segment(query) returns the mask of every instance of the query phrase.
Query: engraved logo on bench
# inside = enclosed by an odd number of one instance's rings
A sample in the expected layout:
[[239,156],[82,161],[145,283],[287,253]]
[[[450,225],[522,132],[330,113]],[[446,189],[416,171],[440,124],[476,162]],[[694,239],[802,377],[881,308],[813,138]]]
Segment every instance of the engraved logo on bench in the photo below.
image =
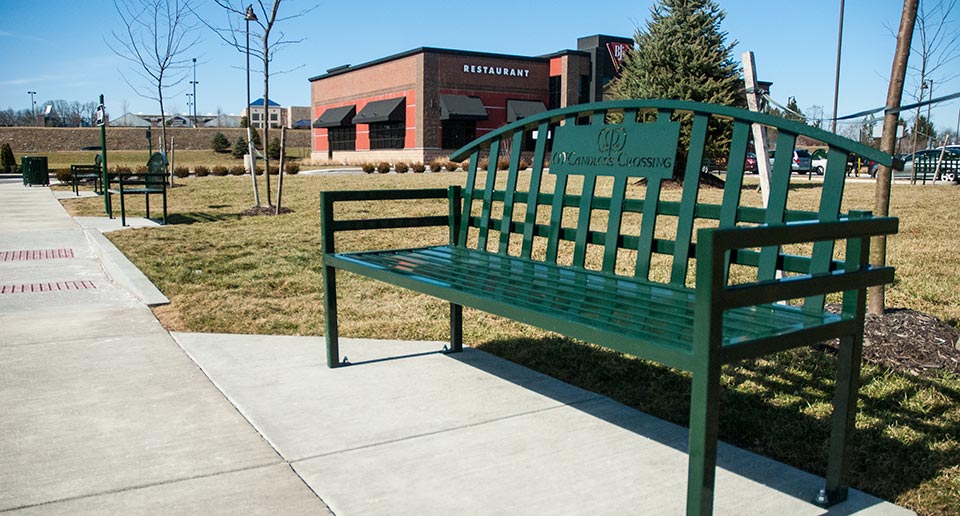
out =
[[669,121],[658,123],[576,125],[571,123],[558,127],[555,132],[554,149],[551,155],[550,173],[557,175],[569,174],[590,176],[643,177],[654,179],[664,179],[672,177],[680,127],[680,123]]

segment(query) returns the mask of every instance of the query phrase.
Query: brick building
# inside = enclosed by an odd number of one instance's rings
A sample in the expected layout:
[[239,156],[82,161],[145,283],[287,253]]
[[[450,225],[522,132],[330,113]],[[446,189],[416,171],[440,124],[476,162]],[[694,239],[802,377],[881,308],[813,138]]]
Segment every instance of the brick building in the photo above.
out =
[[472,139],[516,120],[542,111],[601,99],[604,84],[613,77],[624,46],[632,45],[631,39],[607,36],[592,36],[578,39],[578,50],[564,50],[544,56],[533,57],[433,48],[419,48],[358,65],[337,67],[311,79],[311,108],[313,112],[312,156],[313,160],[346,163],[369,161],[429,161],[435,158],[443,158]]

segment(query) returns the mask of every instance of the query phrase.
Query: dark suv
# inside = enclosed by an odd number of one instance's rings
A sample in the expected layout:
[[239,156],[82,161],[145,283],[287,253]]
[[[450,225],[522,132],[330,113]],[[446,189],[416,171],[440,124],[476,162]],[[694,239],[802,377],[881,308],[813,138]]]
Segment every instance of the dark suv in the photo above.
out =
[[[812,171],[812,159],[810,153],[803,149],[796,149],[793,154],[793,158],[791,164],[791,171],[798,173],[808,173]],[[773,164],[774,160],[775,150],[770,150],[768,154],[771,165]]]

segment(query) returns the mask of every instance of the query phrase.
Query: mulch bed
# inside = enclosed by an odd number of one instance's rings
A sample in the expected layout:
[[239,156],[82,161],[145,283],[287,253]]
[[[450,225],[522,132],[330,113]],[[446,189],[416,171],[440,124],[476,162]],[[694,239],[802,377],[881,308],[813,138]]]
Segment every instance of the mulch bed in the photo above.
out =
[[[240,213],[241,216],[251,216],[272,215],[276,215],[276,208],[272,206],[255,206],[245,210]],[[279,214],[293,213],[293,210],[289,208],[281,207]]]
[[[909,309],[892,308],[881,315],[866,314],[863,356],[866,361],[886,367],[896,371],[924,377],[938,376],[946,372],[960,375],[960,330],[945,323],[931,315]],[[830,311],[839,312],[840,305],[832,304],[827,307]],[[826,343],[830,347],[837,348],[837,340]]]

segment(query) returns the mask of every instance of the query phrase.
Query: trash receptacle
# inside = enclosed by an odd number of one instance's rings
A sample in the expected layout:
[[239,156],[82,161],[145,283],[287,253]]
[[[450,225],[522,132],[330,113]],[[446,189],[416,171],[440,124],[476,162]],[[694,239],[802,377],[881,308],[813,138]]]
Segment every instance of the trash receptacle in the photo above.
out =
[[47,157],[43,156],[34,156],[36,157],[23,156],[21,160],[22,177],[24,186],[41,185],[49,186],[49,178]]

